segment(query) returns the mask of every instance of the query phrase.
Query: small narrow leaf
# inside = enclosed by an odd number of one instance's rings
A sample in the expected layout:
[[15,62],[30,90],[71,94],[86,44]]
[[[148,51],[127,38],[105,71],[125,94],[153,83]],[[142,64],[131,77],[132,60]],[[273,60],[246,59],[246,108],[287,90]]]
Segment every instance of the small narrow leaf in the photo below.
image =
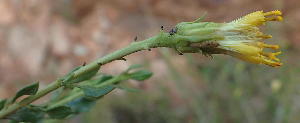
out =
[[2,110],[6,102],[6,99],[1,99],[0,102],[0,110]]
[[70,75],[81,68],[83,66],[79,66],[77,67],[76,67],[70,71],[67,75]]
[[37,92],[39,87],[39,83],[37,82],[35,83],[34,83],[23,88],[18,91],[12,101],[13,102],[18,98],[24,95],[35,95]]
[[122,90],[130,92],[140,92],[141,90],[140,89],[132,88],[127,87],[118,85],[114,85],[114,87],[115,87]]
[[113,76],[109,75],[102,75],[97,81],[96,83],[99,84],[104,82],[108,80],[113,78]]
[[7,119],[10,119],[14,121],[21,122],[32,122],[34,123],[39,121],[43,119],[45,114],[43,111],[38,108],[37,108],[24,107],[20,109],[16,112],[15,113],[8,116],[7,115]]
[[129,67],[126,71],[129,71],[134,69],[141,68],[143,66],[139,64],[134,64],[130,66]]
[[69,72],[65,77],[65,79],[70,77],[68,76],[72,76],[74,73],[76,71],[83,67],[84,66],[78,66],[76,67]]
[[203,21],[207,14],[207,13],[206,11],[203,15],[194,21],[192,22],[197,23],[198,23],[202,21]]
[[97,73],[100,68],[101,67],[98,67],[89,72],[81,75],[78,77],[74,79],[69,82],[66,83],[76,83],[86,80],[90,79],[97,74]]
[[68,116],[73,113],[72,109],[70,107],[66,106],[58,106],[60,107],[56,107],[47,111],[47,115],[48,114],[50,118],[57,119],[63,119],[67,117]]
[[98,88],[92,86],[84,85],[86,86],[82,86],[78,87],[81,88],[84,92],[84,94],[88,97],[92,97],[97,98],[103,96],[107,94],[116,88],[114,87],[109,85],[104,87]]
[[88,85],[98,85],[108,80],[113,78],[113,76],[109,75],[102,75],[98,76],[94,78],[89,80],[85,80],[84,84],[85,83]]
[[67,106],[69,106],[72,110],[74,113],[88,112],[93,105],[94,105],[96,101],[94,100],[90,100],[86,98],[82,97],[83,98],[76,99],[68,103]]
[[78,70],[83,66],[79,66],[77,67],[76,67],[69,72],[66,76],[62,78],[63,84],[64,84],[68,83],[72,78],[73,80],[74,72]]
[[141,81],[145,80],[149,78],[153,75],[153,73],[147,70],[140,70],[135,72],[134,72],[130,74],[130,77],[135,80]]

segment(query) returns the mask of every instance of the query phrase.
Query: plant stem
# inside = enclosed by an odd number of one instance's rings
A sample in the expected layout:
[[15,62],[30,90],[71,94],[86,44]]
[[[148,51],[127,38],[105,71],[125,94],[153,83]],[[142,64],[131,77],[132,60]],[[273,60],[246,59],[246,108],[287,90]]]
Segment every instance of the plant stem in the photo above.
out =
[[[171,36],[170,37],[170,33],[160,32],[160,34],[142,41],[136,42],[131,43],[130,45],[124,48],[111,53],[103,57],[98,59],[91,63],[75,71],[74,72],[73,78],[77,78],[96,69],[103,65],[118,59],[123,58],[123,57],[128,55],[142,50],[146,50],[151,48],[164,47],[174,47],[178,40],[176,36],[175,35]],[[62,81],[61,79],[57,79],[57,80],[53,82],[44,89],[37,92],[37,94],[35,95],[30,96],[19,102],[20,103],[17,102],[3,109],[0,113],[0,119],[2,119],[16,111],[21,108],[30,104],[36,100],[57,89],[63,86]]]

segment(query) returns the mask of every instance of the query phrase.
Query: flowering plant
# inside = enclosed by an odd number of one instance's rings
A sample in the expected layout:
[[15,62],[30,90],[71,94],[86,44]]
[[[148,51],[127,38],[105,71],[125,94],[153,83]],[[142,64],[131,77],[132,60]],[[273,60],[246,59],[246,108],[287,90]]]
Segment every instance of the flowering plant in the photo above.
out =
[[[223,54],[229,55],[251,63],[263,64],[275,67],[283,65],[275,55],[280,55],[281,51],[273,53],[264,51],[265,48],[276,50],[280,49],[278,45],[263,44],[263,40],[273,37],[261,32],[258,27],[269,21],[282,21],[281,11],[269,11],[271,12],[256,11],[231,22],[227,23],[201,22],[202,18],[196,20],[192,22],[183,22],[179,23],[169,32],[164,32],[163,28],[158,35],[152,37],[142,41],[136,41],[124,48],[116,51],[94,61],[89,64],[77,67],[63,77],[59,78],[43,89],[39,91],[39,83],[34,83],[19,90],[13,98],[0,100],[0,119],[8,119],[19,122],[37,122],[45,118],[62,119],[85,111],[94,104],[95,101],[117,88],[125,89],[119,85],[122,82],[130,79],[141,81],[145,80],[151,77],[152,73],[146,70],[139,70],[140,66],[134,65],[130,67],[119,75],[114,76],[102,74],[97,74],[101,66],[116,60],[127,60],[123,57],[141,50],[149,50],[152,48],[164,47],[173,48],[180,54],[189,53],[203,53],[204,55]],[[32,105],[31,103],[51,92],[60,89],[55,97],[45,104],[37,105]],[[18,98],[25,95],[30,95],[22,100]]]

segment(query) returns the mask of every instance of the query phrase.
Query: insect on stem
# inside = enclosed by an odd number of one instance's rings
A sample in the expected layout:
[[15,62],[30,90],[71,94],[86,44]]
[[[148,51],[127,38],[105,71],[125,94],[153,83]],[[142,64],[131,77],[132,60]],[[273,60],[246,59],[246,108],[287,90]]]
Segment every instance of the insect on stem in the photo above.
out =
[[86,64],[86,62],[84,62],[82,66],[85,66]]
[[138,39],[137,35],[134,39],[134,41],[137,41],[137,37]]
[[169,31],[169,33],[171,36],[177,33],[177,27],[173,28]]

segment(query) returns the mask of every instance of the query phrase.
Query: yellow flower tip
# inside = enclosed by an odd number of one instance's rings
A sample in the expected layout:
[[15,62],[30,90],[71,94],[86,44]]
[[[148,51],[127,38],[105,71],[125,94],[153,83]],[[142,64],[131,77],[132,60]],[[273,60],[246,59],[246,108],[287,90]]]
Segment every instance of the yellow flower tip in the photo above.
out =
[[258,33],[256,37],[264,39],[267,39],[272,38],[272,35],[259,34]]
[[258,42],[256,43],[258,47],[263,48],[269,48],[275,50],[279,49],[280,47],[277,45],[266,44],[262,42]]
[[228,55],[232,55],[230,56],[236,57],[244,61],[256,64],[263,64],[273,67],[278,67],[282,65],[283,64],[276,60],[280,60],[279,59],[275,57],[277,53],[259,53],[255,55],[247,55],[239,53],[229,52]]
[[280,51],[275,53],[274,52],[275,56],[278,55],[279,55],[283,52]]
[[279,67],[283,64],[279,62],[275,62],[271,61],[273,62],[267,61],[269,62],[265,64],[268,65],[272,67]]
[[268,39],[273,37],[270,35],[262,35],[261,38]]
[[230,45],[226,45],[227,42],[222,42],[221,46],[226,47],[224,48],[228,51],[223,53],[237,58],[238,58],[247,62],[258,64],[263,64],[268,65],[273,67],[277,67],[282,65],[282,63],[280,63],[280,59],[276,57],[278,55],[282,53],[280,52],[271,53],[269,52],[263,52],[264,47],[265,48],[278,49],[279,47],[278,45],[274,45],[266,44],[262,42],[259,41],[251,43],[241,43],[237,41],[236,40],[237,44],[232,45],[233,42],[229,42],[228,40],[228,44]]
[[277,16],[277,21],[283,21],[283,17],[281,16]]
[[278,61],[275,61],[267,57],[263,56],[258,56],[255,58],[250,59],[253,61],[249,61],[249,62],[257,64],[263,64],[273,67],[278,67],[282,65],[282,63]]
[[277,62],[266,64],[272,67],[279,67],[283,64],[282,63]]
[[275,16],[273,15],[277,16],[282,15],[282,12],[278,10],[276,10],[272,11],[263,13],[265,17],[266,16]]
[[276,56],[280,54],[281,54],[281,52],[271,53],[269,53],[261,52],[261,56],[262,55],[270,59],[270,60],[274,60],[278,62],[281,60],[276,57]]
[[233,21],[234,22],[238,24],[247,25],[253,25],[255,26],[263,24],[265,21],[265,19],[263,11],[257,11],[252,13],[251,13],[237,20]]
[[265,16],[265,20],[268,21],[282,21],[283,19],[281,15],[282,15],[281,11],[277,10],[273,11],[267,12],[263,14]]
[[264,47],[266,48],[270,48],[274,50],[275,50],[279,49],[279,45],[273,45],[265,44]]
[[282,15],[281,11],[277,10],[273,11],[267,12],[264,13],[263,11],[257,11],[249,14],[241,18],[234,21],[233,22],[233,23],[238,24],[244,25],[245,26],[249,25],[256,26],[262,25],[267,21],[282,21],[283,19],[281,15]]
[[264,19],[267,21],[282,21],[284,19],[280,16],[272,16],[274,17],[268,17]]

